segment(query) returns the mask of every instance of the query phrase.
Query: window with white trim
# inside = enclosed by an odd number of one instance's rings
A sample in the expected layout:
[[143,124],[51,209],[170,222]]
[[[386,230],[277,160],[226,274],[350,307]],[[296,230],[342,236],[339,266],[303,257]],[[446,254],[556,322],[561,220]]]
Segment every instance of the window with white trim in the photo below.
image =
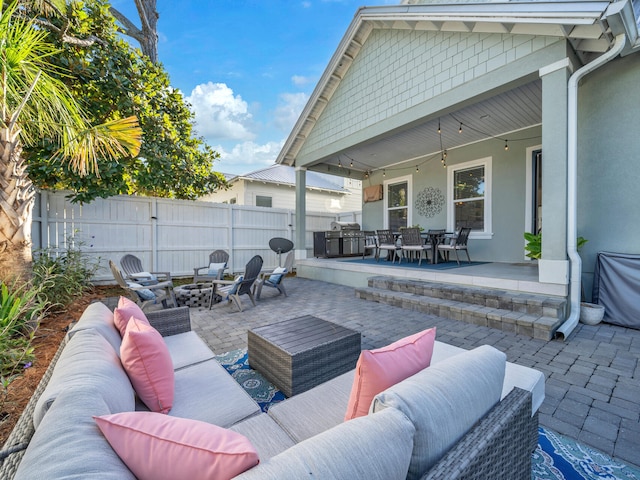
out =
[[492,161],[490,157],[447,167],[448,172],[448,187],[447,191],[448,201],[448,230],[455,231],[462,227],[470,227],[474,238],[490,237],[492,230],[491,207],[491,167]]
[[385,204],[385,228],[389,229],[396,232],[402,227],[406,227],[410,224],[412,213],[411,209],[412,181],[411,175],[390,180],[384,182],[385,194],[384,192]]
[[263,207],[267,207],[271,208],[272,206],[272,197],[270,196],[256,195],[255,199],[256,201],[256,206]]

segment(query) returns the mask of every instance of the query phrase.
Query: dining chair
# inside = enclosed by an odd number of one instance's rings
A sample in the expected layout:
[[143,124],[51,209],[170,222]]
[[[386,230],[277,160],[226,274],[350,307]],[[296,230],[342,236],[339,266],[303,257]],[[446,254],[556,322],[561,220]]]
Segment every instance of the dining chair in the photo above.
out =
[[401,230],[401,252],[402,254],[399,259],[399,263],[401,263],[403,257],[407,256],[412,257],[417,254],[420,266],[424,250],[423,240],[422,239],[419,228],[413,227],[409,227]]
[[397,255],[399,259],[399,251],[401,247],[397,245],[395,237],[391,230],[375,230],[378,238],[378,254],[377,261],[379,261],[380,253],[382,251],[386,251],[391,258],[393,264]]
[[[441,251],[446,252],[448,260],[448,255],[452,250],[455,254],[458,265],[460,265],[460,262],[458,252],[460,250],[464,250],[468,258],[469,263],[471,263],[467,245],[470,232],[471,232],[471,228],[466,227],[462,227],[456,237],[452,239],[450,244],[441,244],[437,246],[437,251],[440,252]],[[436,258],[436,264],[437,262],[437,256]]]
[[363,257],[363,261],[368,254],[371,250],[375,258],[378,259],[378,240],[375,231],[365,231],[364,235]]

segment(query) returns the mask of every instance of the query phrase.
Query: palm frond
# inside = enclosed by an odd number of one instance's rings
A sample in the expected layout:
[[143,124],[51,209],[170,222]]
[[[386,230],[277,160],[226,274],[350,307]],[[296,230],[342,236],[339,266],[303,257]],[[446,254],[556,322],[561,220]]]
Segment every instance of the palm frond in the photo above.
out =
[[98,159],[103,158],[116,158],[124,156],[137,156],[141,147],[142,135],[142,130],[139,126],[137,118],[133,116],[127,118],[110,121],[100,125],[91,127],[79,132],[69,129],[65,130],[66,135],[75,135],[64,139],[62,147],[55,153],[59,160],[65,159],[69,162],[70,168],[82,176],[93,173],[99,176]]

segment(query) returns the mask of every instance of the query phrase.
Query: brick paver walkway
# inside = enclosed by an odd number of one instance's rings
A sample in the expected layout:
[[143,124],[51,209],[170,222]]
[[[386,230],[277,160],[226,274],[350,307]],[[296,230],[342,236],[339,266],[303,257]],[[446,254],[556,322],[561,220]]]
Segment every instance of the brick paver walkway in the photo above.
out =
[[468,349],[487,343],[506,353],[509,361],[544,371],[546,379],[546,398],[540,409],[541,425],[592,446],[624,462],[640,467],[640,331],[606,324],[595,326],[578,325],[567,341],[543,341],[481,326],[472,325],[387,305],[356,299],[353,288],[300,278],[286,278],[287,297],[277,296],[275,289],[264,289],[256,307],[252,306],[248,297],[243,297],[244,312],[238,312],[235,307],[224,304],[216,305],[211,311],[201,308],[191,308],[192,326],[217,354],[240,348],[246,348],[248,329],[304,315],[312,315],[362,332],[362,349],[376,348],[423,329],[436,326],[438,340]]

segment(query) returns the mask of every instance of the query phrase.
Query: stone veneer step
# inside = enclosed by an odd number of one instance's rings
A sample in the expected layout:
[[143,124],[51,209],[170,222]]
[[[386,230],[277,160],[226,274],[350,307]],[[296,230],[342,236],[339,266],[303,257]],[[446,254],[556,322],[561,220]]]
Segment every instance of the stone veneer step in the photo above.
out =
[[356,288],[356,296],[362,299],[374,301],[442,317],[525,335],[544,340],[552,339],[555,331],[565,319],[566,299],[555,297],[468,286],[400,279],[391,277],[371,277],[369,281],[369,287]]

